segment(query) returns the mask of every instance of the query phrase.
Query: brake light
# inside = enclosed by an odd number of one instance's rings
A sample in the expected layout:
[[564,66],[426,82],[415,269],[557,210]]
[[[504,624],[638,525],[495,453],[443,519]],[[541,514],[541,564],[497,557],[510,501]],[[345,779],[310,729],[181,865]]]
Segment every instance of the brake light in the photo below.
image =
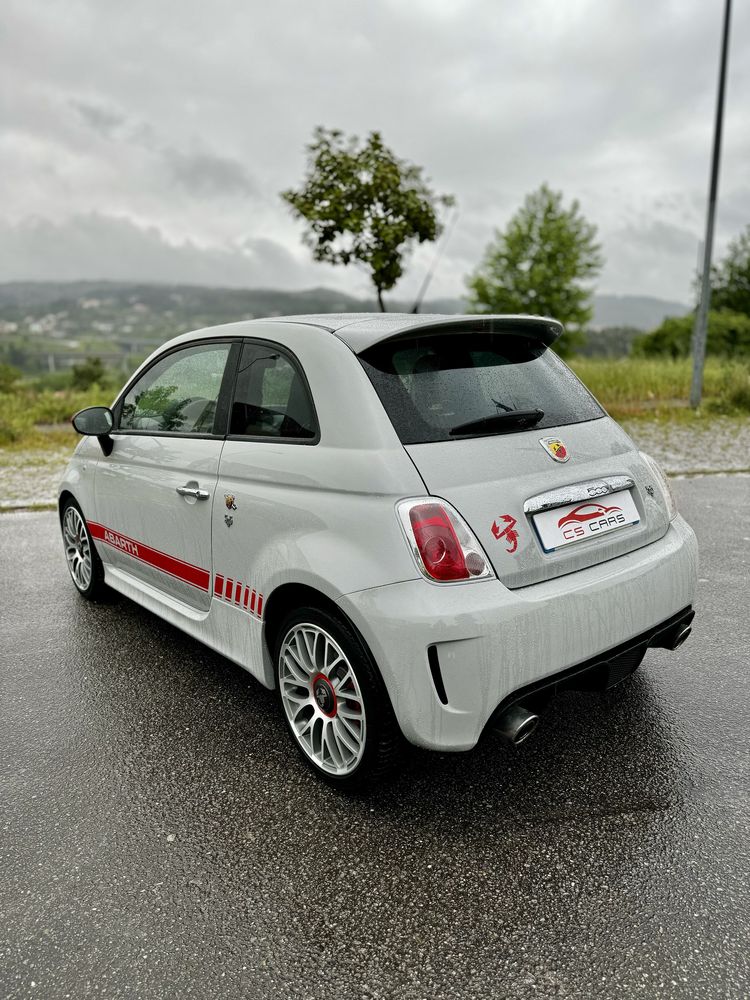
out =
[[477,540],[464,521],[452,507],[444,502],[426,497],[402,502],[398,507],[398,513],[418,567],[427,578],[439,582],[454,582],[491,576],[492,572]]

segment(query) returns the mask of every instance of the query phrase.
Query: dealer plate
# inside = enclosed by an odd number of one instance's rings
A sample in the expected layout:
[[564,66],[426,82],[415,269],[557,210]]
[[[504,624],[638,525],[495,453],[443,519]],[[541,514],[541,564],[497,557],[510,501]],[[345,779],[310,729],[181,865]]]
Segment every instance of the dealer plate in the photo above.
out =
[[541,512],[533,516],[533,522],[545,552],[550,552],[576,542],[598,538],[603,535],[627,526],[639,523],[639,514],[629,489],[603,497],[600,501],[588,500]]

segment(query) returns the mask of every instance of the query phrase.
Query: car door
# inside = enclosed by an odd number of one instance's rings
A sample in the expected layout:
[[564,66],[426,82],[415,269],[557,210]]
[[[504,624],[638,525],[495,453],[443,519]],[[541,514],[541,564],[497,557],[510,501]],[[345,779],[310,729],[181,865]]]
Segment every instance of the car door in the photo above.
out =
[[234,375],[239,344],[228,341],[209,340],[180,346],[160,356],[126,388],[114,409],[113,451],[99,461],[95,483],[98,523],[89,525],[102,557],[115,570],[199,611],[208,611],[211,597],[211,517],[214,504],[220,455],[226,430],[227,392]]
[[307,507],[308,491],[316,488],[314,448],[305,447],[319,442],[318,424],[308,384],[297,357],[278,343],[257,339],[243,343],[230,410],[229,433],[223,449],[214,518],[214,538],[215,596],[256,620],[262,619],[267,568],[258,559],[259,553],[296,525],[299,530],[312,519]]

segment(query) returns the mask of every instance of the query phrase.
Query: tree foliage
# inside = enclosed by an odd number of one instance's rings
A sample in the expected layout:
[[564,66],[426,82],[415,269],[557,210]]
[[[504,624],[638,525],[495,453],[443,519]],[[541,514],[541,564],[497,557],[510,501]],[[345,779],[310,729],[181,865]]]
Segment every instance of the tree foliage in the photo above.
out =
[[750,224],[732,243],[731,241],[726,255],[711,271],[711,305],[714,310],[722,309],[750,316]]
[[586,284],[595,278],[604,263],[600,247],[596,242],[596,228],[581,215],[578,202],[574,200],[569,208],[563,207],[563,195],[543,184],[538,190],[528,195],[519,211],[512,217],[504,231],[496,231],[494,241],[489,244],[479,268],[467,279],[471,311],[482,313],[528,313],[551,316],[563,322],[569,330],[561,342],[564,353],[582,339],[579,332],[591,319],[593,312],[591,301],[592,289]]
[[22,375],[20,370],[8,364],[0,363],[0,392],[4,393],[13,391],[20,379]]
[[[708,355],[728,357],[750,357],[750,316],[743,313],[711,310],[708,316],[706,351]],[[655,330],[638,338],[633,345],[632,352],[634,356],[682,358],[690,354],[695,317],[692,313],[682,317],[669,317]]]
[[346,138],[342,132],[318,127],[308,148],[307,172],[301,189],[283,191],[281,196],[291,207],[294,215],[307,223],[303,241],[312,249],[314,259],[333,264],[359,264],[368,270],[376,290],[381,311],[385,309],[382,294],[393,288],[403,273],[405,258],[416,242],[434,241],[442,231],[438,215],[439,208],[454,204],[451,196],[435,194],[423,177],[422,168],[400,159],[384,144],[379,132],[373,131],[363,143],[355,136]]
[[84,362],[73,366],[71,374],[71,382],[73,389],[80,390],[84,390],[88,389],[95,384],[101,384],[106,377],[106,372],[103,364],[100,358],[87,358]]

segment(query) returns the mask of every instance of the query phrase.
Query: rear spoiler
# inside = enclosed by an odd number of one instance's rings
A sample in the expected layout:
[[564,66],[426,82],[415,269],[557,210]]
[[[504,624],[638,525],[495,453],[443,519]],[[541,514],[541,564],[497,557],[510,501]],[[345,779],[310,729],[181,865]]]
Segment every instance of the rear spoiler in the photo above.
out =
[[430,316],[387,314],[355,321],[336,330],[335,334],[358,355],[378,343],[429,332],[433,334],[480,333],[509,334],[539,340],[545,349],[553,344],[564,332],[564,326],[552,318],[527,315],[486,315]]

